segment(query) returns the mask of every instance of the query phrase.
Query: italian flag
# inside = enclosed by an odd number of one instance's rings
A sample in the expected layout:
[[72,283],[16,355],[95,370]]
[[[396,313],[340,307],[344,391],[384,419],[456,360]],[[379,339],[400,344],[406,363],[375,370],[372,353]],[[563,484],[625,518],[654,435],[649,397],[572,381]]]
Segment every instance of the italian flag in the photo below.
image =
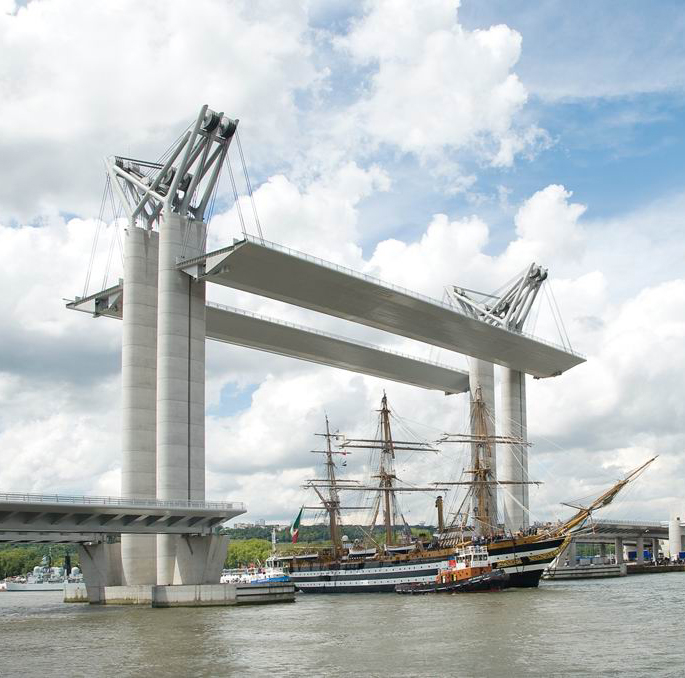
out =
[[299,512],[297,516],[293,522],[290,527],[290,532],[292,540],[292,543],[296,543],[298,541],[300,524],[303,511],[303,506]]

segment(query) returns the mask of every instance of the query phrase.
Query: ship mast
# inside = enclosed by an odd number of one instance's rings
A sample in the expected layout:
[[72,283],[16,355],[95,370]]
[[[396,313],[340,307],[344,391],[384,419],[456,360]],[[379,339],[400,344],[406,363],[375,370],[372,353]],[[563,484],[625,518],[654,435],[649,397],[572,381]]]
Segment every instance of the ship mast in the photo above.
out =
[[474,405],[475,431],[476,435],[473,444],[473,468],[469,470],[473,479],[474,510],[473,510],[476,534],[486,537],[492,537],[497,528],[497,515],[496,506],[494,502],[492,464],[492,449],[486,419],[486,409],[483,401],[480,385],[476,390]]
[[394,540],[394,512],[395,496],[393,491],[394,467],[393,461],[395,457],[394,452],[389,417],[389,412],[387,404],[387,397],[384,391],[381,403],[381,418],[383,447],[381,454],[379,473],[379,486],[386,489],[383,493],[384,497],[384,520],[386,540],[386,545],[392,545]]
[[[311,450],[312,453],[325,455],[326,478],[309,479],[303,487],[314,489],[319,498],[324,509],[328,513],[330,534],[333,556],[335,558],[342,554],[342,543],[340,529],[340,514],[341,508],[352,509],[365,508],[367,507],[341,507],[338,489],[356,489],[358,481],[350,479],[343,479],[342,486],[336,476],[336,466],[333,455],[346,455],[350,453],[345,450],[333,450],[332,441],[340,437],[338,433],[331,433],[327,414],[325,418],[326,433],[318,433],[314,435],[327,439],[324,450]],[[303,507],[307,509],[311,508],[315,509],[321,507]],[[327,490],[326,495],[320,490]]]
[[496,443],[513,444],[521,446],[530,446],[524,439],[508,436],[499,436],[489,433],[489,414],[479,385],[475,392],[472,411],[473,419],[471,429],[474,434],[446,434],[437,442],[442,443],[459,443],[470,444],[472,449],[472,468],[463,471],[472,477],[465,481],[440,483],[442,485],[464,485],[469,488],[455,518],[462,517],[462,530],[469,516],[468,509],[464,510],[470,501],[474,535],[491,539],[498,530],[497,510],[494,489],[495,485],[540,485],[538,481],[497,481],[492,469],[492,445]]
[[[394,469],[395,451],[438,452],[430,443],[407,441],[395,441],[392,436],[390,421],[391,412],[388,406],[387,396],[384,392],[381,402],[380,417],[380,439],[345,439],[341,445],[341,449],[358,448],[373,450],[379,450],[380,454],[378,473],[371,477],[378,479],[378,484],[374,486],[364,487],[359,486],[342,488],[376,492],[376,497],[371,528],[374,527],[381,503],[383,507],[383,518],[386,546],[393,546],[395,542],[397,528],[395,517],[397,510],[397,504],[396,493],[417,491],[424,492],[438,491],[433,487],[406,487],[398,486],[396,482],[398,479]],[[404,528],[409,530],[403,516]]]
[[333,453],[331,443],[331,436],[328,417],[325,415],[326,433],[319,435],[324,435],[326,439],[326,464],[327,478],[329,482],[327,508],[329,516],[330,536],[335,556],[337,556],[341,546],[339,526],[340,522],[340,502],[336,484],[335,469],[335,464],[333,460]]

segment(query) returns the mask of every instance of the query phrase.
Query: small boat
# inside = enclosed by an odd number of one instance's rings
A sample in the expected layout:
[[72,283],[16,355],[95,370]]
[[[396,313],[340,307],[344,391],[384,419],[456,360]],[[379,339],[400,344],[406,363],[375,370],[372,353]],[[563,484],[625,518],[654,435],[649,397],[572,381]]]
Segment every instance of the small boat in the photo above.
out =
[[276,563],[273,558],[276,548],[276,530],[272,527],[272,555],[268,558],[263,566],[259,563],[255,566],[246,567],[234,569],[224,569],[220,578],[220,583],[225,584],[265,584],[272,583],[291,582],[287,568]]
[[269,565],[262,567],[243,568],[223,571],[219,583],[260,584],[282,582],[289,582],[290,578],[287,572],[281,567],[273,567]]
[[458,593],[492,591],[500,590],[507,587],[509,580],[509,575],[502,569],[492,569],[486,546],[479,545],[463,548],[458,551],[455,559],[450,561],[447,568],[440,570],[434,582],[426,583],[403,583],[395,586],[395,592],[405,594],[446,593]]

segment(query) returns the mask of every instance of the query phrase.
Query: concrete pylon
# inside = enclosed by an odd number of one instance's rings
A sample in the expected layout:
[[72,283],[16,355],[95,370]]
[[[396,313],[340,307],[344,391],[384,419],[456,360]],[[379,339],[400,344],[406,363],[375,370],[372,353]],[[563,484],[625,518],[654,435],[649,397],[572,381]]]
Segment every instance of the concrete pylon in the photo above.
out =
[[679,554],[682,550],[682,531],[680,525],[680,515],[673,515],[669,522],[668,528],[670,561],[674,561],[678,559]]
[[[489,417],[486,423],[488,435],[496,435],[495,424],[496,418],[494,380],[494,365],[489,362],[471,357],[469,361],[470,411],[471,432],[473,436],[477,433],[475,410],[476,391],[480,387],[481,395]],[[489,515],[493,516],[493,528],[497,527],[497,521],[495,517],[497,513],[497,487],[493,485],[488,488]],[[497,479],[497,466],[496,445],[492,442],[490,464],[492,479]],[[477,450],[476,444],[472,444],[471,465],[475,465]],[[480,532],[480,526],[476,525],[476,533]]]
[[636,562],[640,564],[644,563],[644,538],[640,536],[636,538]]
[[622,537],[615,537],[615,564],[622,564],[624,561],[624,550],[623,541]]
[[[122,367],[122,460],[121,497],[154,499],[156,495],[156,378],[158,253],[159,243],[158,233],[130,226],[125,233],[124,256]],[[121,542],[122,577],[126,585],[156,584],[156,535],[122,535]]]
[[[162,500],[204,500],[205,496],[205,323],[205,283],[196,281],[175,267],[181,257],[188,259],[200,255],[204,246],[206,227],[204,223],[183,218],[166,210],[160,224],[159,250],[157,364],[157,499]],[[176,567],[177,535],[157,535],[157,585],[173,585]]]
[[[527,437],[526,393],[525,374],[502,366],[501,371],[501,435],[507,437],[520,438],[525,442]],[[505,523],[508,531],[514,533],[529,527],[529,485],[507,485],[503,501]],[[528,482],[528,451],[526,445],[514,444],[502,444],[499,455],[500,479],[513,482]]]

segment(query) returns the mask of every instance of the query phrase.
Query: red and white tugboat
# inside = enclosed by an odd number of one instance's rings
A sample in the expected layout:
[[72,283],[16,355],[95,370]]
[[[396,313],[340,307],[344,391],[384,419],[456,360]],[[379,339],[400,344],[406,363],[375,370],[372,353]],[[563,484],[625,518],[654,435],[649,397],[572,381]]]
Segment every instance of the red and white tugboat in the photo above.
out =
[[405,583],[396,585],[395,592],[405,594],[444,593],[458,593],[492,591],[500,590],[507,587],[509,580],[509,576],[503,569],[493,569],[489,557],[487,548],[482,545],[473,545],[459,549],[454,560],[450,560],[447,568],[440,570],[434,582],[428,583]]

